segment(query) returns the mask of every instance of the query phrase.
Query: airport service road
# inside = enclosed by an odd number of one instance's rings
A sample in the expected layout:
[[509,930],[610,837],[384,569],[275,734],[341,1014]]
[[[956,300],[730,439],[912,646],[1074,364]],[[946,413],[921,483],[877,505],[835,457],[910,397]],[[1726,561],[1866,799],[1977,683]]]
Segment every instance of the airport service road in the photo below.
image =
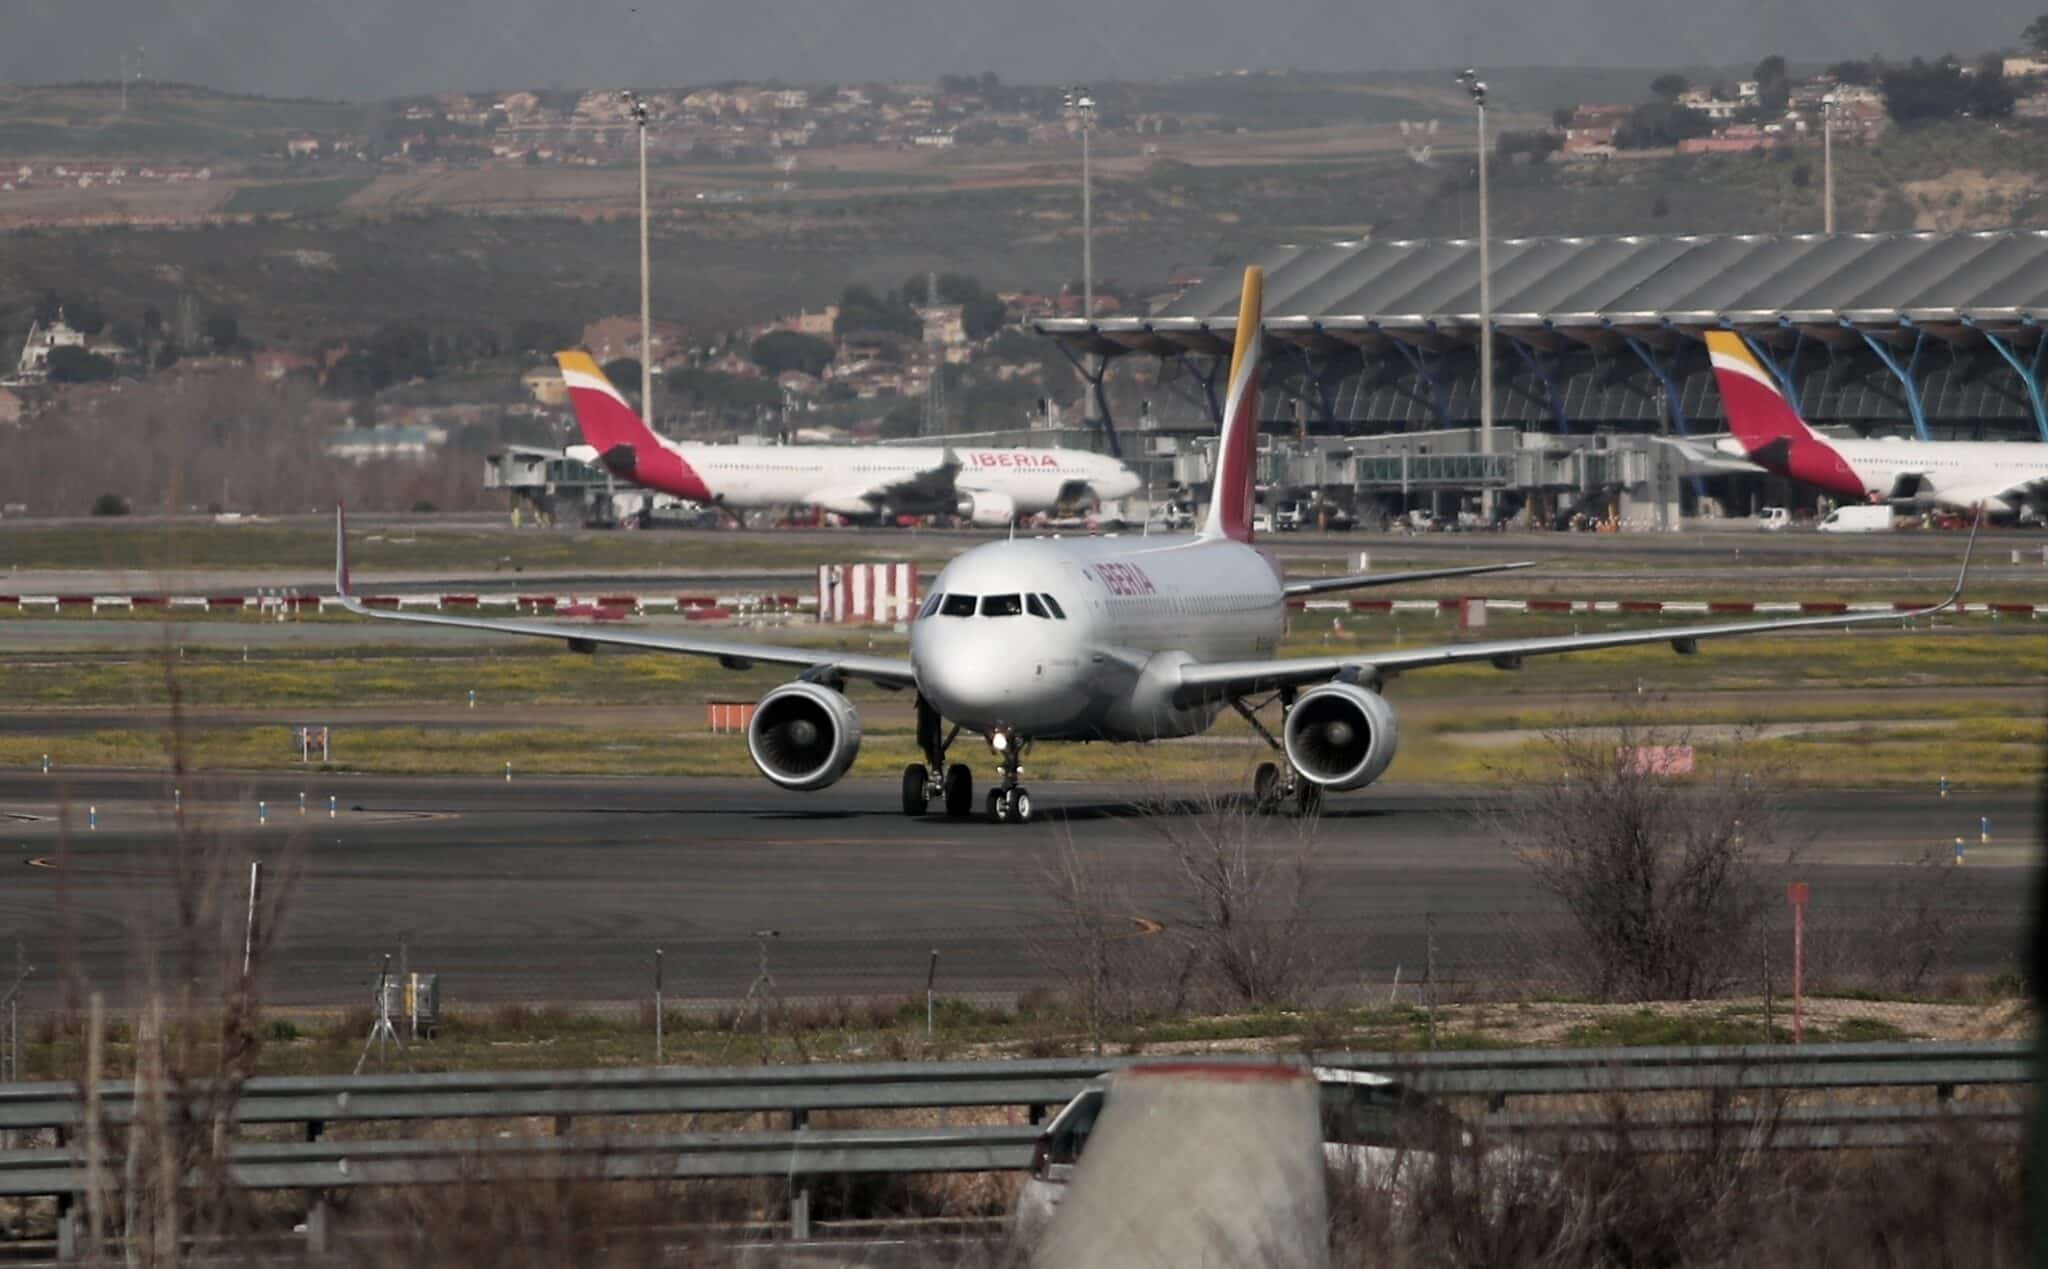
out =
[[[359,1001],[379,956],[407,940],[414,967],[442,972],[450,1000],[626,1000],[645,993],[652,948],[665,947],[670,995],[703,999],[744,995],[757,970],[756,930],[774,930],[769,965],[786,995],[910,992],[921,987],[930,950],[939,950],[941,990],[1007,992],[1048,980],[1045,859],[1068,840],[1126,885],[1130,899],[1103,916],[1135,937],[1177,915],[1166,834],[1198,827],[1194,811],[1140,814],[1108,787],[1042,784],[1035,789],[1042,819],[1025,829],[899,815],[894,788],[863,780],[810,796],[780,793],[758,782],[251,776],[186,794],[185,805],[274,863],[295,849],[302,869],[270,987],[280,1003],[341,1004]],[[1515,972],[1504,930],[1541,931],[1559,920],[1479,817],[1471,793],[1394,785],[1334,799],[1321,824],[1315,910],[1319,928],[1343,939],[1360,981],[1381,982],[1423,963],[1426,919],[1434,922],[1439,964],[1497,976]],[[162,859],[169,837],[164,776],[143,773],[0,773],[0,938],[22,937],[33,962],[52,967],[73,939],[88,977],[121,1000],[140,983],[139,956],[161,943],[175,902]],[[1871,936],[1891,863],[1978,829],[1978,815],[1992,816],[1994,840],[1953,877],[1955,900],[1981,908],[1960,949],[1962,967],[1981,972],[2010,967],[2020,944],[2039,827],[2032,793],[1938,796],[1854,791],[1796,794],[1792,803],[1813,844],[1802,872],[1835,931]],[[56,975],[45,969],[32,988],[32,1001],[54,999]],[[1288,820],[1269,830],[1276,851],[1294,831]],[[269,803],[269,824],[256,824],[257,799]],[[309,791],[309,816],[297,814],[299,788]],[[98,830],[85,829],[87,806],[98,806]],[[240,939],[239,896],[229,922]]]

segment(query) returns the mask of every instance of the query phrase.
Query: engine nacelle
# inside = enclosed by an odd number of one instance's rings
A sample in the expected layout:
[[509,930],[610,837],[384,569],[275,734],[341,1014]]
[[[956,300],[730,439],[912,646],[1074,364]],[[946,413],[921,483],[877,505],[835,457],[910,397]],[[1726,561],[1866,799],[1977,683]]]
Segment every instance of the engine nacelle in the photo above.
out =
[[977,491],[962,494],[957,505],[957,513],[975,527],[1004,527],[1015,519],[1017,511],[1015,500],[1012,496],[997,492]]
[[1330,683],[1300,695],[1287,716],[1283,740],[1288,758],[1304,777],[1335,792],[1362,788],[1381,776],[1393,760],[1399,743],[1395,710],[1377,693],[1349,683]]
[[796,682],[772,690],[759,703],[749,724],[747,735],[749,755],[762,774],[779,786],[796,791],[811,791],[828,787],[845,775],[859,754],[862,727],[855,706],[842,693],[816,683]]

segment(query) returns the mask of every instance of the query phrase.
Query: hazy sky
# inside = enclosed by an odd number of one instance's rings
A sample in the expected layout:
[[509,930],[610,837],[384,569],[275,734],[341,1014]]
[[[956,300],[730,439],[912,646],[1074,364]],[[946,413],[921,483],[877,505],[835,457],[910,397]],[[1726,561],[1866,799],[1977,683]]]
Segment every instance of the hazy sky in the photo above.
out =
[[0,0],[0,79],[15,83],[115,78],[122,49],[144,45],[150,77],[267,94],[365,98],[434,90],[675,84],[776,77],[797,82],[932,78],[943,72],[995,71],[1010,81],[1047,82],[1157,78],[1238,67],[1344,70],[1434,68],[1460,64],[1630,66],[1746,64],[1773,50],[1806,62],[1861,54],[1972,53],[2011,43],[2048,0],[1594,0],[1422,0],[1404,5],[1332,0],[599,0]]

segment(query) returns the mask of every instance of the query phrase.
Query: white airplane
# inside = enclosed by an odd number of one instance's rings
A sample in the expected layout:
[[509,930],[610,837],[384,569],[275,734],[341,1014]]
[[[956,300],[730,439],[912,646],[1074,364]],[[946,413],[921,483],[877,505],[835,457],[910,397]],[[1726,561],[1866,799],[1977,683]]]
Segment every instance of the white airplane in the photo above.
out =
[[1720,442],[1724,451],[1739,454],[1765,469],[1821,488],[1841,499],[1902,505],[1932,505],[2006,515],[2048,499],[2048,444],[2033,442],[1924,442],[1900,438],[1832,439],[1810,429],[1741,339],[1733,332],[1715,331],[1705,335],[1732,436]]
[[[1307,814],[1326,792],[1363,788],[1385,772],[1397,752],[1397,715],[1381,691],[1399,673],[1478,661],[1511,671],[1530,657],[1657,642],[1691,654],[1702,639],[1900,621],[1946,610],[1961,597],[1962,576],[1947,601],[1912,612],[1826,616],[1487,641],[1294,658],[1278,658],[1290,597],[1529,566],[1506,564],[1286,582],[1279,564],[1251,541],[1257,415],[1261,273],[1247,269],[1211,506],[1204,526],[1192,535],[998,541],[971,548],[942,570],[912,626],[908,659],[767,644],[369,609],[352,596],[341,513],[337,512],[337,589],[346,607],[364,616],[565,640],[576,651],[606,645],[710,657],[733,669],[773,663],[797,669],[796,680],[767,692],[748,727],[749,754],[762,774],[781,788],[804,791],[826,788],[846,774],[860,750],[861,719],[843,690],[849,679],[914,691],[921,761],[902,771],[902,810],[920,816],[935,798],[956,818],[973,813],[973,776],[966,763],[949,763],[950,746],[963,732],[985,737],[1001,772],[985,806],[994,823],[1029,821],[1034,807],[1019,779],[1021,756],[1036,741],[1150,741],[1199,734],[1227,707],[1247,718],[1283,761],[1261,764],[1254,776],[1254,803],[1264,811],[1290,799]],[[1257,720],[1259,709],[1280,705],[1278,738]]]
[[568,447],[567,457],[606,468],[623,480],[699,503],[737,510],[806,505],[855,520],[886,521],[896,515],[956,514],[979,527],[996,527],[1093,498],[1109,502],[1136,492],[1143,481],[1114,457],[1074,449],[860,446],[837,445],[751,446],[674,442],[651,431],[586,352],[556,354],[585,445]]

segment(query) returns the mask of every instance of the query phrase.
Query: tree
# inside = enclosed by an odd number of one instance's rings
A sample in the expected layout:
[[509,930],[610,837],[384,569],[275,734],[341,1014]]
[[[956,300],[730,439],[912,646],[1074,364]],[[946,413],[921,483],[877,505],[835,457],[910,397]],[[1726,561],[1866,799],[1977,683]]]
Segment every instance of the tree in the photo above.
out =
[[787,371],[794,370],[813,376],[821,375],[834,359],[835,349],[830,342],[813,336],[791,331],[772,331],[754,340],[749,349],[750,359],[771,377]]
[[41,325],[47,326],[56,321],[64,309],[61,298],[54,289],[46,289],[34,304],[33,315],[34,321]]
[[1853,59],[1836,63],[1828,68],[1827,75],[1838,83],[1860,85],[1873,85],[1877,83],[1883,70],[1882,61],[1875,59],[1867,60]]
[[2029,23],[2022,33],[2022,40],[2026,48],[2037,54],[2048,54],[2048,14],[2043,14]]
[[106,328],[107,318],[99,301],[91,297],[79,297],[65,308],[65,318],[68,325],[88,336],[100,334]]
[[990,337],[1002,329],[1008,320],[1008,306],[999,298],[990,294],[984,294],[967,301],[963,306],[962,319],[963,329],[968,339],[977,341]]
[[1615,139],[1616,148],[1627,150],[1668,147],[1688,138],[1706,135],[1712,130],[1711,120],[1702,112],[1664,102],[1654,102],[1637,106],[1617,129]]
[[224,352],[232,350],[240,341],[238,318],[232,310],[225,308],[216,308],[207,314],[203,327],[204,335],[217,351]]
[[620,391],[629,395],[637,395],[641,386],[642,364],[637,358],[619,357],[605,362],[601,368],[606,378]]
[[1988,66],[1975,75],[1964,75],[1960,67],[1952,62],[1928,62],[1917,58],[1906,66],[1887,68],[1878,81],[1887,111],[1896,124],[1907,127],[1959,117],[1994,118],[2011,114],[2015,93],[1999,74],[1988,74]]
[[1616,728],[1555,730],[1544,745],[1543,776],[1527,781],[1524,794],[1499,813],[1498,828],[1535,885],[1560,901],[1571,918],[1574,933],[1563,950],[1564,964],[1581,989],[1602,1000],[1691,1000],[1713,995],[1741,981],[1754,962],[1761,922],[1773,895],[1772,876],[1795,861],[1781,800],[1769,775],[1750,768],[1738,737],[1729,755],[1698,776],[1672,774],[1673,759],[1692,750],[1685,733],[1656,729],[1637,712]]
[[1562,148],[1563,139],[1558,133],[1548,130],[1504,131],[1496,140],[1496,154],[1501,161],[1540,163]]
[[112,492],[107,492],[99,495],[94,501],[91,507],[91,515],[98,517],[124,516],[130,514],[130,506],[127,500],[120,495]]
[[1784,114],[1789,105],[1791,86],[1786,60],[1780,55],[1773,54],[1762,59],[1752,73],[1758,84],[1758,108],[1767,119],[1775,119]]
[[1560,107],[1553,110],[1551,118],[1553,127],[1561,131],[1569,129],[1572,125],[1576,117],[1576,107]]
[[1667,102],[1673,101],[1692,87],[1691,82],[1685,75],[1674,73],[1667,73],[1657,77],[1650,82],[1650,90],[1655,97]]
[[109,358],[87,351],[82,347],[66,345],[51,349],[46,363],[50,380],[54,382],[73,383],[104,382],[119,377],[119,366]]

